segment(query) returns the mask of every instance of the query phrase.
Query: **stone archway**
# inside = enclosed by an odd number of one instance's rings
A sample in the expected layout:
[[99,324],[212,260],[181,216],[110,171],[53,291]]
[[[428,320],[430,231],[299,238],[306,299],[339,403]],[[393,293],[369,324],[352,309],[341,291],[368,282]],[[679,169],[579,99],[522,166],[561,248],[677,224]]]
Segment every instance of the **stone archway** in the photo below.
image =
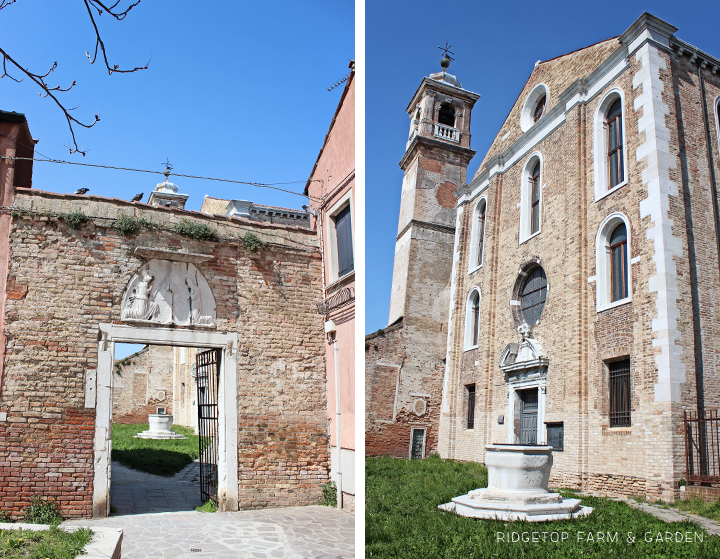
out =
[[122,319],[126,324],[108,323],[99,324],[98,364],[96,378],[88,370],[86,392],[89,398],[95,386],[96,416],[94,438],[93,517],[107,517],[110,507],[111,456],[114,350],[114,343],[141,343],[172,346],[223,349],[223,356],[220,367],[219,403],[218,493],[219,511],[238,511],[238,470],[237,371],[236,352],[238,345],[238,334],[213,331],[216,321],[215,298],[206,280],[193,263],[204,256],[180,253],[168,259],[153,258],[140,268],[127,285],[122,300]]

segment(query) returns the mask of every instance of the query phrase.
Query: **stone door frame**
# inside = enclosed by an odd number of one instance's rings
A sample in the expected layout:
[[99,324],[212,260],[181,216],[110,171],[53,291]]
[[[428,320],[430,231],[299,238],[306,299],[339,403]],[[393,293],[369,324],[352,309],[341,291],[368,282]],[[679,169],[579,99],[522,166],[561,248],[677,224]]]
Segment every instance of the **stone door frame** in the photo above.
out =
[[520,420],[518,414],[520,407],[520,398],[518,391],[530,389],[538,389],[537,443],[541,445],[541,442],[546,440],[545,423],[546,387],[547,385],[546,370],[541,371],[543,372],[533,374],[530,378],[519,376],[509,378],[507,384],[508,408],[508,437],[507,442],[510,444],[519,444],[520,438],[519,428],[516,433],[516,421]]
[[[93,518],[104,518],[110,514],[110,461],[113,393],[114,343],[142,343],[171,346],[224,349],[221,361],[218,404],[219,421],[218,478],[218,507],[220,511],[238,511],[238,471],[237,356],[238,338],[236,333],[180,329],[151,326],[102,323],[99,327],[98,365],[96,375],[96,416],[94,438]],[[93,390],[90,379],[85,392]],[[88,380],[94,376],[88,371]]]

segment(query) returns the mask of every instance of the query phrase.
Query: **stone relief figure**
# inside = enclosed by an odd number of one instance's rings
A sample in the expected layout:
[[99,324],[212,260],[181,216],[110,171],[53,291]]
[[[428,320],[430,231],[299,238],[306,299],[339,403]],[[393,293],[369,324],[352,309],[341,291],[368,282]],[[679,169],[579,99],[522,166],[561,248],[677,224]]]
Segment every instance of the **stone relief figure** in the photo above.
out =
[[123,300],[122,319],[154,322],[160,324],[193,325],[211,327],[216,326],[215,313],[215,300],[207,282],[192,263],[158,260],[151,260],[130,282]]
[[122,319],[148,320],[152,320],[158,312],[158,305],[150,300],[151,296],[152,284],[155,278],[150,272],[145,272],[142,276],[141,280],[132,291],[124,308],[122,314]]

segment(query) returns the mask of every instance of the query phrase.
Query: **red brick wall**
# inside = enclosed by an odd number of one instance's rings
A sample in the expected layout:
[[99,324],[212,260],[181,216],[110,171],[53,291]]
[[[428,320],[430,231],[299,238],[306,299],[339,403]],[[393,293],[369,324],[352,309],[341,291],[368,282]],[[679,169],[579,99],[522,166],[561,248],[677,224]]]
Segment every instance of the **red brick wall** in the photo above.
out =
[[[34,212],[16,210],[10,235],[11,257],[8,275],[10,282],[26,295],[21,299],[8,301],[5,313],[5,333],[8,340],[1,396],[8,411],[7,421],[0,423],[0,484],[2,508],[18,516],[33,494],[50,494],[59,487],[58,502],[64,516],[88,516],[92,515],[94,409],[85,409],[85,372],[97,368],[99,323],[119,322],[123,292],[143,261],[132,252],[139,246],[154,246],[212,255],[213,260],[197,265],[217,300],[217,330],[238,332],[238,379],[240,507],[303,505],[319,500],[328,475],[326,399],[322,318],[309,303],[320,290],[320,260],[316,238],[311,231],[205,217],[196,213],[174,211],[97,198],[18,190],[15,205]],[[172,230],[179,216],[202,221],[219,230],[224,242],[204,242],[178,236]],[[142,231],[133,237],[122,237],[111,228],[117,212],[129,212],[161,224],[161,230]],[[80,209],[94,218],[78,231],[49,215],[50,211],[66,213]],[[268,244],[256,253],[249,252],[236,240],[251,230]]]

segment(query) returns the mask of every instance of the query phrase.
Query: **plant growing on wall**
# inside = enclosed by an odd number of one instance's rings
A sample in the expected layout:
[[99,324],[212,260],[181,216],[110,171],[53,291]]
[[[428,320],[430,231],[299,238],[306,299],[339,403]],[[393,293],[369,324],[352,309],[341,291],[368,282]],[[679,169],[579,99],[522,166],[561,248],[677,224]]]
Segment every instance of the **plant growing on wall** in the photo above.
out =
[[85,214],[82,211],[78,210],[69,213],[61,217],[59,216],[57,217],[63,218],[67,221],[71,228],[75,229],[79,229],[86,223],[91,219]]
[[245,248],[246,249],[253,252],[256,252],[265,245],[256,235],[251,232],[247,232],[241,239],[242,242]]
[[114,229],[125,236],[131,236],[137,234],[141,228],[150,229],[156,228],[155,224],[143,218],[137,218],[124,214],[120,214],[114,224]]
[[183,218],[178,224],[177,222],[174,229],[177,234],[199,240],[219,241],[219,236],[216,230],[203,223],[197,223]]

